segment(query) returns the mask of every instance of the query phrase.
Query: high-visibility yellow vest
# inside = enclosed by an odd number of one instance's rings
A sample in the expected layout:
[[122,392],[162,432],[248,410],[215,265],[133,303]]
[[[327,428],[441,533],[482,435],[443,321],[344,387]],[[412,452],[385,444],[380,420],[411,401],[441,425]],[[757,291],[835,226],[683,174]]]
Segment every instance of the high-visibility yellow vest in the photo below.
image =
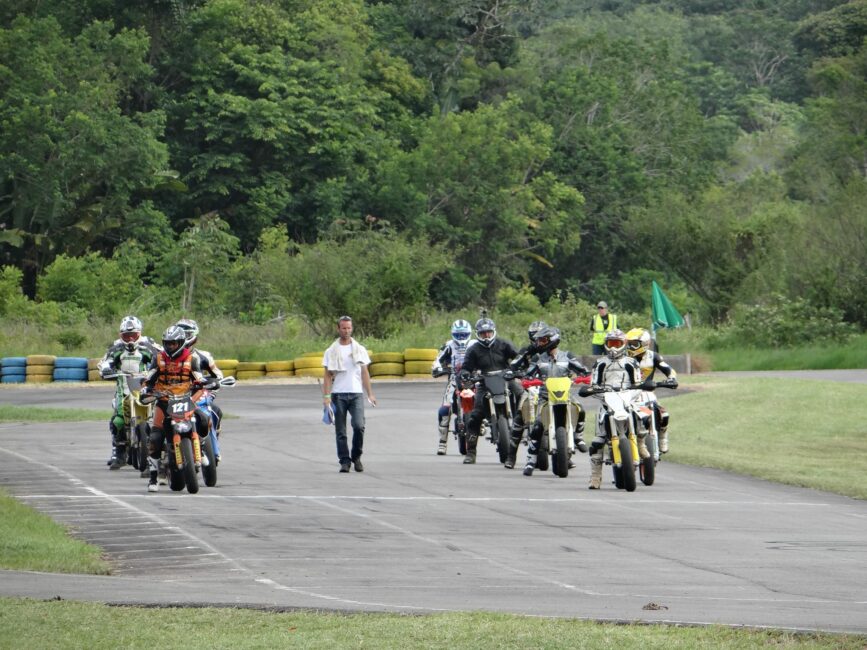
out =
[[603,345],[607,332],[616,329],[616,314],[608,313],[608,324],[607,329],[604,325],[602,317],[597,313],[594,317],[594,332],[592,340],[592,345]]

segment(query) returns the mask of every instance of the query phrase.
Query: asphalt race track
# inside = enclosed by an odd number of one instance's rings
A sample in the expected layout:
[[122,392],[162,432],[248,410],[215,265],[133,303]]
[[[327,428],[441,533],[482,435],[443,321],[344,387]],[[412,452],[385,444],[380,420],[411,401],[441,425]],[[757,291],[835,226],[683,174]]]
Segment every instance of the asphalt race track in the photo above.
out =
[[[478,465],[464,466],[452,439],[447,456],[437,457],[435,417],[442,383],[375,383],[379,406],[368,410],[364,473],[338,474],[332,428],[321,424],[320,392],[315,384],[246,384],[223,390],[218,398],[225,412],[218,486],[193,494],[171,492],[166,485],[153,495],[132,467],[112,472],[105,465],[109,450],[107,423],[0,424],[0,487],[73,529],[76,535],[104,548],[117,568],[111,577],[0,571],[0,595],[142,604],[199,604],[416,613],[479,610],[602,620],[708,623],[867,633],[867,503],[811,490],[787,487],[712,470],[660,463],[656,485],[628,493],[614,489],[607,467],[602,491],[588,491],[589,463],[585,455],[565,480],[539,471],[531,479],[520,475],[527,448],[520,449],[518,470],[506,470],[498,463],[493,445],[480,440]],[[0,403],[108,409],[112,385],[92,387],[11,387],[0,391]],[[672,447],[677,445],[677,422],[673,422]]]

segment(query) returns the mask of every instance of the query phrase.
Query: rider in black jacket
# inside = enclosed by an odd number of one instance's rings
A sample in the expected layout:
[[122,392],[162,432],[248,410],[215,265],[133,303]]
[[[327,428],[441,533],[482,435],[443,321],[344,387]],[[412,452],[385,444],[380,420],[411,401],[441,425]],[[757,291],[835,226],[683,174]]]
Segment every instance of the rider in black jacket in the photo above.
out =
[[[518,351],[510,341],[496,338],[496,327],[494,321],[488,318],[481,318],[474,324],[478,343],[468,348],[461,371],[463,378],[477,372],[481,373],[509,369],[511,360],[518,356]],[[487,407],[483,390],[477,390],[473,409],[467,421],[467,452],[463,462],[468,465],[476,462],[476,448],[482,420],[485,416]],[[515,412],[511,430],[520,432],[524,425],[520,412]],[[510,388],[517,402],[523,392],[520,381],[512,381]]]

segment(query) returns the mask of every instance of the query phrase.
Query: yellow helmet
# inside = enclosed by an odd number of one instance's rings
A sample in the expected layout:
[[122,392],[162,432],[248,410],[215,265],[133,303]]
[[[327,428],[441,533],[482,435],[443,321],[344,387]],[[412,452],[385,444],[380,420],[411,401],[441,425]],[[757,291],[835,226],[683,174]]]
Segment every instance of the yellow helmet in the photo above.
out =
[[627,350],[630,357],[639,357],[643,355],[650,346],[651,340],[650,332],[643,328],[633,328],[627,332],[626,336],[627,342]]

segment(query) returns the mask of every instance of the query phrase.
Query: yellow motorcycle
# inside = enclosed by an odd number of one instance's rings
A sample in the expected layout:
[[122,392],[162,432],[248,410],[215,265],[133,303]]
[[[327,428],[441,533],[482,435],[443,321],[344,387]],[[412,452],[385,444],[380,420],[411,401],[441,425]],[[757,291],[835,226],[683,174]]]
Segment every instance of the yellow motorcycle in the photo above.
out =
[[597,421],[597,435],[606,441],[604,463],[612,465],[615,487],[631,492],[636,489],[636,470],[640,458],[638,450],[637,434],[639,417],[633,405],[639,391],[635,389],[622,389],[611,386],[584,386],[578,392],[583,397],[591,396],[600,400],[601,404]]
[[544,471],[548,470],[550,457],[550,466],[554,474],[562,479],[568,476],[570,458],[575,453],[574,436],[575,424],[578,420],[580,406],[571,396],[571,388],[574,382],[584,382],[583,378],[574,380],[570,377],[547,377],[544,382],[540,379],[524,380],[523,385],[527,388],[544,385],[547,392],[547,401],[540,399],[539,406],[541,410],[539,414],[543,428],[543,433],[536,463],[537,468]]

